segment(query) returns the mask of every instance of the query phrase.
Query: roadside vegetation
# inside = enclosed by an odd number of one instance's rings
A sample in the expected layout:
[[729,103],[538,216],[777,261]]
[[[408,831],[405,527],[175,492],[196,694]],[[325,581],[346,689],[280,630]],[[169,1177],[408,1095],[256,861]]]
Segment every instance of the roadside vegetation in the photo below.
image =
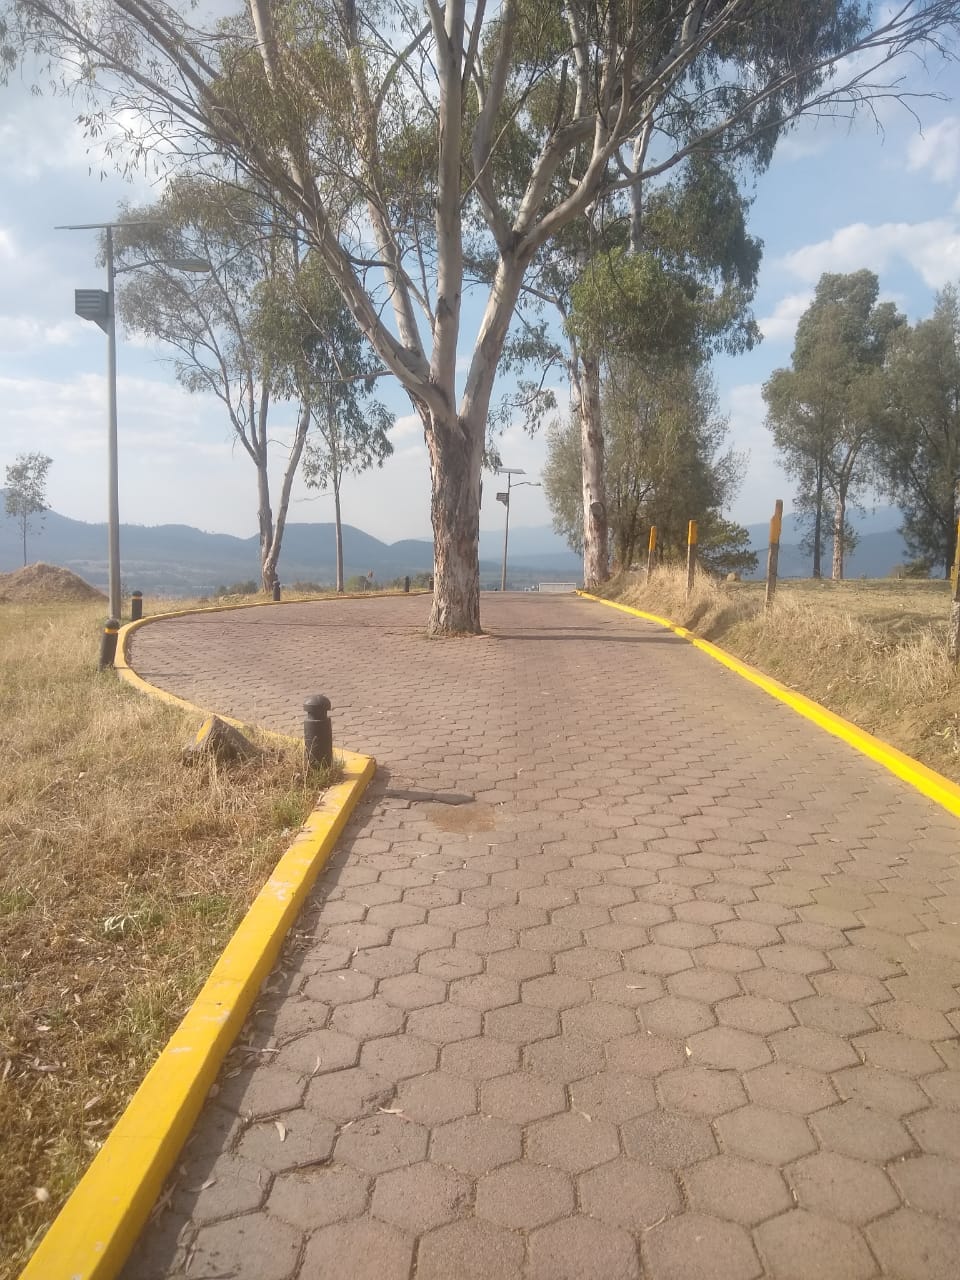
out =
[[807,580],[779,582],[773,608],[765,615],[763,582],[724,582],[699,574],[690,598],[686,597],[686,569],[663,567],[648,584],[634,584],[626,574],[609,582],[605,595],[688,628],[822,704],[955,781],[960,782],[960,676],[946,655],[951,588],[949,582],[922,580]]
[[199,718],[135,693],[111,673],[97,674],[96,665],[104,602],[0,606],[0,1020],[0,1280],[16,1275],[198,990],[242,915],[329,779],[303,773],[302,751],[264,738],[262,761],[229,767],[181,763],[181,748],[195,735]]

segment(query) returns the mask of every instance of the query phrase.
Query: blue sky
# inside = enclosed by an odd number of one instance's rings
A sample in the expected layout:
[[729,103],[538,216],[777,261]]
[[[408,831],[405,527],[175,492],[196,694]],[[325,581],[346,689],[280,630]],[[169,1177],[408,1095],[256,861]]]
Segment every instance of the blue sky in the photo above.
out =
[[[713,365],[734,444],[749,453],[746,480],[730,514],[745,523],[764,521],[778,496],[790,507],[791,485],[779,470],[764,424],[760,387],[774,368],[789,363],[795,325],[823,271],[875,270],[884,296],[895,300],[912,321],[930,312],[936,288],[960,278],[960,76],[955,66],[927,69],[917,64],[909,68],[912,89],[943,94],[947,100],[917,99],[911,104],[920,121],[895,103],[882,103],[881,131],[871,119],[805,121],[782,143],[771,169],[757,181],[750,228],[766,245],[755,309],[766,339],[753,352]],[[49,480],[49,502],[61,514],[101,522],[106,510],[106,341],[98,328],[73,316],[74,287],[103,287],[95,233],[54,231],[54,224],[108,220],[122,201],[150,199],[151,179],[123,182],[83,135],[68,101],[33,97],[23,82],[0,90],[0,401],[4,407],[0,467],[22,451],[42,450],[54,458]],[[183,392],[157,355],[121,335],[118,355],[121,518],[139,524],[177,522],[248,537],[256,530],[254,474],[215,401]],[[429,536],[429,476],[420,427],[399,390],[385,396],[398,414],[394,456],[381,472],[346,480],[343,519],[385,540]],[[518,427],[508,429],[500,444],[503,461],[538,479],[545,447]],[[525,487],[513,498],[513,525],[547,525],[550,516],[539,489]],[[297,486],[289,518],[296,521],[332,520],[332,499]],[[502,529],[503,509],[492,501],[494,484],[486,483],[482,528]],[[276,416],[277,460],[281,460],[289,413]],[[469,324],[461,348],[469,351]]]

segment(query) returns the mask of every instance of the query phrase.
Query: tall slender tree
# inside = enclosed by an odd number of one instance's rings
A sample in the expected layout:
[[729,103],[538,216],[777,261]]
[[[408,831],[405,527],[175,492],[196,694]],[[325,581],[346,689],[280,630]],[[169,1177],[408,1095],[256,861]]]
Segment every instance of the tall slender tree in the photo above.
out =
[[17,455],[15,462],[6,468],[5,510],[7,515],[16,519],[20,530],[22,542],[23,564],[27,565],[27,537],[32,521],[42,522],[47,507],[46,498],[46,478],[53,459],[39,451]]
[[[892,89],[881,68],[906,48],[944,49],[960,27],[959,0],[907,0],[876,17],[870,0],[648,0],[563,0],[505,0],[495,7],[484,0],[426,0],[423,10],[398,0],[251,0],[243,14],[205,30],[188,0],[0,0],[9,46],[50,55],[73,85],[92,92],[91,127],[129,106],[185,151],[223,154],[277,199],[323,261],[381,362],[400,380],[422,421],[431,465],[436,585],[430,626],[433,634],[480,629],[478,549],[480,478],[488,415],[499,362],[525,275],[540,249],[612,189],[668,171],[697,149],[736,150],[753,138],[772,146],[782,120],[841,101],[853,107]],[[479,225],[496,265],[461,386],[457,379],[464,317],[465,239]],[[413,198],[396,182],[411,139],[424,161]],[[656,139],[636,172],[623,173],[624,151],[643,135]],[[415,141],[428,120],[433,144],[425,154]]]

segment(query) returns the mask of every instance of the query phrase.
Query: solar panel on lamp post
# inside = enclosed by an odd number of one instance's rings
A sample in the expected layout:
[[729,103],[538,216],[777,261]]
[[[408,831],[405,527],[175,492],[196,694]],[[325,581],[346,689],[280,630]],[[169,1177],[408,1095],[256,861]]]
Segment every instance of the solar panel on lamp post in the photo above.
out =
[[[60,225],[55,228],[66,230],[100,230],[105,232],[106,290],[75,290],[75,313],[81,318],[95,323],[106,333],[108,342],[107,374],[108,390],[108,584],[110,616],[119,620],[121,615],[120,551],[119,542],[119,483],[118,460],[116,337],[115,322],[115,270],[113,232],[116,227],[161,226],[156,220],[130,220],[87,224]],[[198,258],[189,257],[165,261],[164,265],[190,272],[204,273],[212,270],[208,261]]]
[[526,486],[533,487],[542,487],[541,482],[531,482],[523,481],[512,483],[512,476],[526,474],[524,469],[500,467],[496,469],[496,474],[506,474],[508,479],[508,486],[506,491],[496,493],[496,499],[504,504],[506,509],[504,544],[500,591],[504,592],[506,588],[507,562],[510,509],[510,496],[513,488]]

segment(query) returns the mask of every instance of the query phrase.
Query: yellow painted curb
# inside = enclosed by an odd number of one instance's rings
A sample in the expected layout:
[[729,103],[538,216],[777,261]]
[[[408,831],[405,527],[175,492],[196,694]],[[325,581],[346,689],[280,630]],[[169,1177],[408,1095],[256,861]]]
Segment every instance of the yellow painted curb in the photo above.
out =
[[[274,870],[220,956],[202,990],[132,1098],[88,1170],[48,1230],[19,1280],[112,1280],[124,1264],[201,1109],[222,1062],[237,1035],[305,899],[376,768],[374,758],[341,750],[345,779],[328,790]],[[154,688],[123,665],[130,683],[153,695],[195,711],[199,708]],[[125,627],[123,635],[140,624]]]
[[802,694],[790,689],[757,669],[739,660],[721,648],[664,618],[578,590],[583,598],[640,618],[671,630],[714,659],[790,707],[799,714],[875,761],[955,816],[960,817],[960,787],[949,779]]

